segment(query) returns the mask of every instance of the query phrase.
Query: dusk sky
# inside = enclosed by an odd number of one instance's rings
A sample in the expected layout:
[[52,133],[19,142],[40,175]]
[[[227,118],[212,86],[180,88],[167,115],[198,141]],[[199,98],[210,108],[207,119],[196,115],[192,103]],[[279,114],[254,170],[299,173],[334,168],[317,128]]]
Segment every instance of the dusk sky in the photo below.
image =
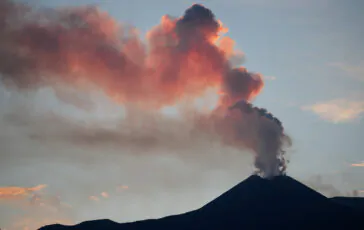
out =
[[[287,171],[289,175],[329,195],[346,194],[354,190],[364,190],[364,155],[362,146],[364,135],[364,46],[363,42],[364,28],[363,1],[325,0],[236,0],[226,1],[140,0],[129,1],[97,0],[30,0],[31,4],[38,6],[59,7],[78,5],[95,4],[119,22],[135,26],[143,37],[147,31],[158,24],[163,14],[179,17],[194,3],[201,3],[212,11],[215,15],[229,30],[226,34],[236,42],[236,48],[244,53],[244,65],[249,71],[262,73],[265,83],[263,90],[252,103],[257,106],[265,108],[281,120],[286,131],[292,140],[292,146],[288,150],[289,162]],[[94,218],[110,218],[119,222],[162,216],[188,211],[199,207],[247,177],[252,171],[252,155],[222,147],[213,148],[191,143],[191,149],[182,141],[168,146],[162,153],[152,150],[145,155],[138,152],[148,150],[122,145],[92,143],[87,147],[64,142],[38,142],[26,135],[30,129],[45,131],[47,125],[52,129],[69,129],[62,123],[55,124],[54,117],[44,120],[40,114],[56,114],[91,125],[100,121],[110,124],[121,117],[123,112],[119,105],[99,92],[92,92],[90,97],[80,101],[84,109],[58,100],[49,88],[24,93],[7,88],[3,84],[0,89],[0,114],[3,118],[0,122],[0,187],[33,187],[44,183],[48,186],[39,192],[47,196],[61,196],[61,201],[73,206],[44,222],[54,221],[58,218],[72,223]],[[29,200],[14,199],[10,201],[2,198],[0,192],[0,229],[21,230],[26,225],[12,226],[16,221],[39,227],[43,218],[41,209],[31,215],[26,204]]]

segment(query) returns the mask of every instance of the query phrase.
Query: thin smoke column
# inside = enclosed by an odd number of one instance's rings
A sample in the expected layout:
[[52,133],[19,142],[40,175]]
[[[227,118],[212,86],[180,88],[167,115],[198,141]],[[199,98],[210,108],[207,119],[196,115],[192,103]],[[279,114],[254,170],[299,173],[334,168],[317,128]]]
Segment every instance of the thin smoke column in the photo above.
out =
[[[44,87],[52,87],[58,96],[60,86],[72,87],[82,92],[101,90],[112,99],[122,104],[133,104],[145,110],[156,110],[164,106],[177,104],[181,98],[195,98],[202,95],[208,88],[219,88],[221,93],[219,105],[207,118],[226,144],[230,144],[238,148],[251,150],[255,153],[258,172],[263,176],[268,177],[285,173],[284,153],[283,148],[286,138],[281,123],[263,110],[255,108],[248,112],[241,108],[247,106],[262,90],[264,83],[261,75],[249,72],[241,66],[239,53],[234,50],[234,40],[222,36],[227,30],[211,11],[203,6],[196,4],[187,9],[182,17],[178,18],[163,16],[161,22],[147,33],[147,42],[143,43],[135,27],[121,25],[106,13],[94,6],[69,7],[52,9],[48,8],[36,8],[9,0],[0,0],[0,77],[4,85],[17,90],[34,90]],[[235,104],[228,117],[220,114],[225,111]],[[245,105],[240,100],[246,101]]]
[[230,116],[228,124],[234,125],[234,135],[237,141],[241,140],[245,142],[245,146],[254,151],[255,155],[255,160],[256,174],[268,178],[279,175],[285,175],[287,164],[286,166],[285,152],[284,148],[291,145],[291,139],[284,133],[284,129],[280,120],[267,111],[266,109],[255,107],[243,100],[230,107],[230,110],[236,112],[237,116]]

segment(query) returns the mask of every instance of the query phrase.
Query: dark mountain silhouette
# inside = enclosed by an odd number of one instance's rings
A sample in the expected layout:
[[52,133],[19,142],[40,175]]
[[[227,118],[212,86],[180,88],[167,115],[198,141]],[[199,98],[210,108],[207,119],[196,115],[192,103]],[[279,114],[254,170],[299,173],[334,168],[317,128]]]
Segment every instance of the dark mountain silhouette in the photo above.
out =
[[348,206],[358,210],[364,212],[364,198],[358,197],[332,197],[331,200],[342,205]]
[[214,200],[197,210],[178,215],[170,216],[159,219],[147,220],[121,224],[108,220],[101,220],[89,221],[73,226],[52,225],[41,228],[40,230],[131,230],[157,229],[198,230],[264,229],[363,229],[362,222],[364,219],[364,211],[356,204],[364,201],[360,199],[338,198],[329,199],[288,176],[279,176],[269,180],[256,176],[251,176]]

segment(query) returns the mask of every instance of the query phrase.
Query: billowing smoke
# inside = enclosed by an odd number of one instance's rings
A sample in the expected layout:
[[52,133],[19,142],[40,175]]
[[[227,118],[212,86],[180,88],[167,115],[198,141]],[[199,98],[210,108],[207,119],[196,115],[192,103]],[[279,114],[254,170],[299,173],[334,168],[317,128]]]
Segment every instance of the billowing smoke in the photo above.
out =
[[160,25],[151,30],[147,36],[147,45],[143,44],[139,38],[135,29],[125,28],[118,24],[106,14],[95,7],[85,7],[65,9],[46,9],[33,11],[7,1],[2,1],[2,10],[3,24],[0,28],[2,40],[0,49],[3,60],[0,70],[4,82],[20,88],[39,87],[46,85],[67,84],[83,87],[92,85],[99,87],[112,97],[121,101],[134,102],[156,106],[172,104],[185,95],[194,96],[202,94],[207,88],[222,85],[227,94],[233,98],[239,98],[250,99],[260,91],[263,85],[261,78],[253,74],[247,73],[245,69],[232,69],[226,57],[229,53],[214,43],[223,29],[220,23],[216,21],[211,11],[199,5],[195,5],[188,9],[183,17],[178,19],[173,19],[167,16],[163,17]]
[[265,177],[269,177],[285,173],[284,146],[288,139],[284,133],[281,122],[263,109],[253,108],[250,103],[262,89],[264,84],[260,74],[251,73],[241,66],[239,52],[234,51],[234,42],[226,37],[221,37],[226,30],[210,10],[200,5],[192,5],[181,18],[162,17],[161,23],[148,32],[146,44],[142,42],[136,29],[132,27],[119,24],[106,13],[93,6],[53,9],[36,9],[8,0],[0,0],[0,7],[0,76],[3,83],[8,86],[20,90],[31,90],[50,86],[59,94],[60,86],[72,87],[84,92],[100,90],[119,103],[137,106],[139,110],[146,111],[157,110],[164,106],[172,106],[183,99],[192,100],[212,88],[219,89],[219,102],[209,115],[197,115],[194,120],[196,127],[204,132],[218,133],[226,144],[239,148],[252,150],[256,155],[255,165],[259,174]]
[[233,124],[232,124],[235,128],[236,141],[241,140],[245,145],[256,153],[255,166],[257,170],[256,173],[264,177],[268,177],[285,174],[286,168],[286,160],[284,157],[285,151],[283,148],[291,144],[290,138],[284,134],[284,130],[281,121],[279,120],[270,113],[268,113],[265,109],[254,107],[250,104],[244,101],[240,101],[229,109],[238,109],[240,113],[236,118],[232,118]]

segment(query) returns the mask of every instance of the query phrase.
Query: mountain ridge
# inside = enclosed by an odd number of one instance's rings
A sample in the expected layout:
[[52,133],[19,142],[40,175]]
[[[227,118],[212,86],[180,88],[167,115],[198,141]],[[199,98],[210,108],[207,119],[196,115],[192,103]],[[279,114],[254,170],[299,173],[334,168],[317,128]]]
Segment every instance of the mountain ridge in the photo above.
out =
[[288,176],[280,176],[269,179],[264,179],[258,176],[252,175],[215,199],[198,209],[181,214],[165,217],[158,219],[141,220],[128,223],[119,223],[109,220],[97,220],[84,222],[77,225],[71,226],[53,225],[44,227],[38,230],[96,230],[100,229],[111,230],[176,229],[208,230],[221,229],[265,229],[269,228],[290,229],[352,229],[356,229],[364,218],[364,212],[363,212],[351,205],[341,203],[334,199],[326,197],[296,180]]

